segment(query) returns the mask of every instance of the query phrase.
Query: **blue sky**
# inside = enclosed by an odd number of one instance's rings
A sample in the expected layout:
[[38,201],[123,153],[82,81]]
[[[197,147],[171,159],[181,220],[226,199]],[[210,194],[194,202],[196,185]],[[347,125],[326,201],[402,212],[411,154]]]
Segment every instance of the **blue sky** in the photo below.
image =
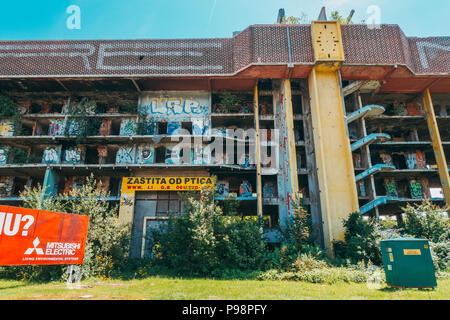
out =
[[[304,12],[310,21],[316,19],[322,6],[326,6],[328,15],[335,9],[343,15],[347,16],[351,9],[356,9],[353,22],[367,21],[374,17],[374,11],[367,13],[368,8],[379,8],[381,23],[398,24],[408,36],[443,36],[450,35],[450,0],[444,0],[310,0],[306,1],[302,0],[40,0],[2,0],[0,7],[0,40],[31,40],[90,39],[187,38],[196,38],[231,37],[233,32],[243,29],[252,24],[270,24],[275,22],[279,8],[284,8],[288,16],[299,16]],[[76,5],[80,8],[81,18],[80,29],[69,29],[65,24],[70,15],[66,11],[70,5]]]

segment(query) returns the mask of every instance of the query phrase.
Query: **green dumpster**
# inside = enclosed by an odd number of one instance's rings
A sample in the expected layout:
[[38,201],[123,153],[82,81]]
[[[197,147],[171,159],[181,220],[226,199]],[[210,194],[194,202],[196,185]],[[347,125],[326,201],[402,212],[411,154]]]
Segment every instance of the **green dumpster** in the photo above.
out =
[[386,281],[388,285],[393,287],[416,288],[434,288],[437,286],[434,267],[429,244],[427,239],[405,238],[396,238],[387,240],[380,241],[381,247],[383,264],[386,276]]

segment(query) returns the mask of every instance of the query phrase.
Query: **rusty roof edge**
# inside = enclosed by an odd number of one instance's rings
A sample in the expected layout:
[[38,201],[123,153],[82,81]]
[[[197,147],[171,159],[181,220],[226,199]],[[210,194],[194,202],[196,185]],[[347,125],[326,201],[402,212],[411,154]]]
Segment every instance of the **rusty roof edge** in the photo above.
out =
[[[232,38],[165,39],[90,40],[34,40],[0,41],[0,45],[7,46],[0,50],[0,79],[17,78],[78,78],[165,77],[232,77],[254,66],[270,66],[289,65],[282,52],[275,52],[266,44],[272,42],[276,45],[278,41],[284,41],[277,38],[277,32],[263,29],[289,28],[291,30],[301,31],[297,39],[294,35],[290,38],[290,42],[308,40],[308,25],[250,25]],[[341,26],[352,34],[356,34],[353,43],[349,44],[354,51],[353,58],[358,58],[344,63],[343,66],[383,66],[404,65],[415,76],[450,76],[450,56],[449,51],[450,37],[406,37],[398,24],[382,24],[380,30],[366,31],[362,24]],[[173,57],[157,60],[158,63],[170,61],[169,65],[157,64],[139,66],[137,62],[131,59],[136,56],[138,47],[130,46],[127,57],[122,59],[123,52],[108,52],[100,57],[98,46],[115,44],[120,49],[127,48],[127,44],[174,42],[168,50],[175,48],[187,49],[177,41],[184,41],[196,44],[210,44],[209,50],[196,54],[206,59],[204,69],[198,68],[193,63],[192,72],[182,72],[184,61],[192,62],[195,57],[181,61]],[[68,63],[57,69],[52,70],[52,57],[56,56],[52,51],[47,57],[34,47],[32,52],[26,52],[27,47],[17,49],[6,47],[17,44],[29,45],[38,44],[49,45],[88,44],[92,45],[86,53],[58,52],[60,59],[67,59]],[[373,52],[358,45],[365,33],[370,36],[370,45],[376,49],[387,39],[392,42],[383,45],[395,47],[389,52]],[[309,59],[309,51],[313,49],[303,48],[304,52],[292,52],[292,65],[313,65],[312,61],[299,61],[294,59]],[[108,65],[103,69],[97,67],[103,66],[103,59],[116,55],[120,63]],[[74,60],[79,57],[91,67],[87,73],[82,65],[76,66]],[[180,70],[180,73],[154,72],[159,66],[161,70]],[[224,72],[214,72],[220,69],[207,69],[215,62]],[[245,46],[249,52],[247,56],[240,51]],[[226,41],[218,46],[214,47],[215,41]],[[242,39],[246,32],[250,32],[249,39]],[[239,55],[243,59],[235,63],[234,59]],[[378,58],[387,62],[372,63]],[[256,44],[259,51],[259,56],[254,53]],[[35,61],[41,58],[42,62],[36,65]],[[254,35],[256,31],[260,32],[259,38]],[[362,60],[371,54],[366,63]],[[19,67],[18,59],[24,59]],[[228,59],[232,59],[231,65],[226,65],[230,63]],[[441,66],[444,72],[438,71]],[[197,72],[205,69],[205,73]],[[204,49],[201,45],[198,50]],[[236,41],[241,42],[235,46]],[[135,64],[130,66],[130,61]],[[299,45],[295,49],[303,47]],[[43,74],[45,69],[47,75]],[[392,57],[392,61],[387,61]]]

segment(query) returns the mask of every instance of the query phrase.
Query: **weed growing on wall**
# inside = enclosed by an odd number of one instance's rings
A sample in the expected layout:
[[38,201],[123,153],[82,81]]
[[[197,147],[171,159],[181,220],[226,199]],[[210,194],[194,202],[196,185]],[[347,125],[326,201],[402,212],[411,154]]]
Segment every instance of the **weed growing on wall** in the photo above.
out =
[[89,98],[84,97],[77,103],[69,103],[66,107],[65,113],[68,115],[68,120],[71,124],[66,127],[66,134],[69,136],[76,136],[76,144],[81,143],[87,136],[98,135],[98,133],[101,123],[99,119],[88,117],[90,115],[94,114],[97,107],[96,103],[89,100]]
[[22,124],[21,115],[13,99],[5,94],[0,94],[0,121],[3,120],[11,121],[14,133],[17,136],[21,135],[22,131]]
[[227,91],[220,93],[218,97],[219,99],[219,103],[221,106],[221,110],[216,110],[216,112],[225,113],[230,113],[239,112],[240,109],[242,105],[242,101],[239,97],[239,96],[231,92]]
[[119,112],[125,114],[137,114],[138,112],[138,105],[135,103],[124,103],[119,105]]

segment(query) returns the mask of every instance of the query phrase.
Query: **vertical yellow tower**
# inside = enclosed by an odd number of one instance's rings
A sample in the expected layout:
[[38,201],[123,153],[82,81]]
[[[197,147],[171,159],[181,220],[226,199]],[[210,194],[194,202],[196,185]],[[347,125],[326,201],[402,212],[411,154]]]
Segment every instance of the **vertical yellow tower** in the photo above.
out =
[[313,21],[311,27],[312,39],[315,61],[315,65],[308,78],[311,103],[311,114],[317,166],[318,183],[323,224],[324,242],[329,255],[332,255],[333,240],[343,240],[344,230],[342,219],[347,218],[351,212],[359,211],[359,208],[350,142],[347,132],[344,107],[339,76],[339,69],[344,59],[344,53],[340,25],[337,21]]
[[423,101],[424,107],[427,117],[427,121],[430,134],[432,140],[434,153],[438,167],[440,177],[444,195],[445,200],[448,207],[450,208],[450,179],[447,162],[442,144],[442,142],[437,122],[434,109],[431,95],[429,89],[426,89],[423,95]]

